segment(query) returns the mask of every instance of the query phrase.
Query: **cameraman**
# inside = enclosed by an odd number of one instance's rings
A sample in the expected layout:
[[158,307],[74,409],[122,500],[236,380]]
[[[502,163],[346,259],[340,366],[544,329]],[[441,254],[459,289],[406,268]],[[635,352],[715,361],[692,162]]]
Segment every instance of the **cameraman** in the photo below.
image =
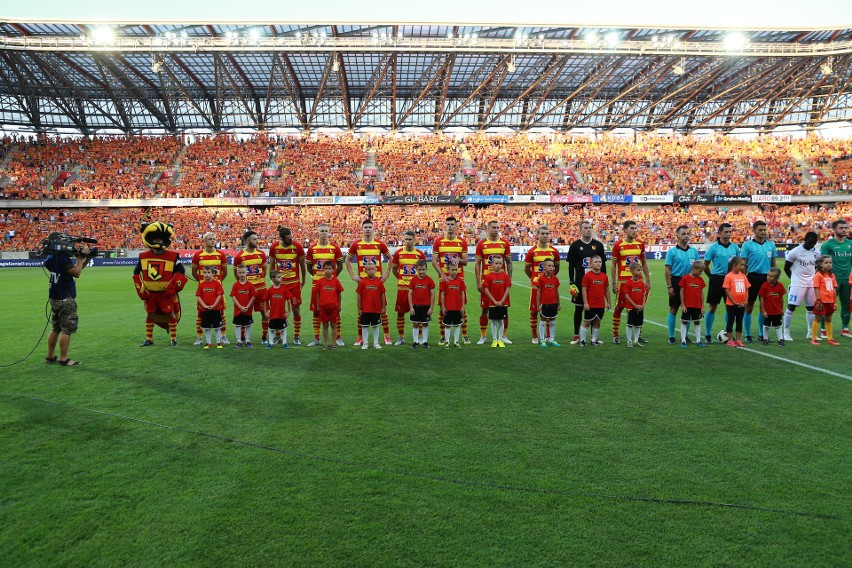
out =
[[[48,352],[45,363],[57,363],[63,366],[80,365],[79,361],[70,359],[68,354],[70,342],[70,336],[77,331],[78,321],[76,298],[76,286],[75,279],[80,277],[82,271],[89,263],[92,257],[89,245],[85,244],[82,248],[75,251],[73,258],[64,253],[50,254],[43,264],[50,272],[50,282],[49,295],[52,314],[52,330],[48,337]],[[55,353],[57,342],[59,343],[59,358]]]

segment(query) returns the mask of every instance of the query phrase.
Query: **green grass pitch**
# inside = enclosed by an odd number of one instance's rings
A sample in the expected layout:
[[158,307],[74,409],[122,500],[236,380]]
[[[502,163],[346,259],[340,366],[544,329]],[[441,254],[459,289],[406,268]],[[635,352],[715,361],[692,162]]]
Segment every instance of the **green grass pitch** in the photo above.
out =
[[[45,341],[26,362],[0,369],[0,563],[4,566],[671,566],[852,566],[850,480],[851,340],[836,348],[805,344],[803,314],[797,314],[793,344],[735,350],[716,344],[704,350],[667,345],[665,328],[648,322],[644,331],[651,344],[641,351],[611,344],[610,314],[603,323],[602,348],[569,347],[572,307],[563,308],[557,328],[563,347],[544,350],[530,344],[526,287],[513,287],[509,336],[516,343],[502,350],[472,345],[457,350],[393,348],[363,352],[354,348],[354,284],[345,278],[343,334],[348,346],[333,352],[305,348],[204,351],[194,346],[194,282],[184,293],[178,348],[168,348],[166,332],[156,329],[156,346],[141,349],[145,316],[130,279],[132,268],[87,268],[79,282],[80,332],[73,337],[71,355],[85,363],[75,369],[44,364]],[[36,268],[0,270],[0,364],[8,365],[24,357],[37,342],[45,325],[46,276]],[[653,292],[646,319],[665,325],[662,263],[652,264]],[[471,336],[477,336],[477,295],[473,293]],[[306,316],[303,337],[310,337],[310,318]],[[520,263],[514,281],[525,283]],[[437,345],[437,324],[429,340]]]

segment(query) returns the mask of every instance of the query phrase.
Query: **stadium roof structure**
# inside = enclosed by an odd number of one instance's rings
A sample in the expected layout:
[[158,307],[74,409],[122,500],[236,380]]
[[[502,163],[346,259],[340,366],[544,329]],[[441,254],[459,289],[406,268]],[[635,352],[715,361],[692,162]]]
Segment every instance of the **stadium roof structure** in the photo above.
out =
[[602,28],[483,25],[196,24],[93,24],[0,22],[0,124],[44,132],[125,133],[338,128],[346,130],[426,128],[430,130],[507,128],[515,130],[592,128],[604,131],[622,128],[731,131],[743,127],[767,132],[784,125],[814,128],[826,123],[852,120],[852,28],[809,30],[761,30],[738,33],[715,29]]

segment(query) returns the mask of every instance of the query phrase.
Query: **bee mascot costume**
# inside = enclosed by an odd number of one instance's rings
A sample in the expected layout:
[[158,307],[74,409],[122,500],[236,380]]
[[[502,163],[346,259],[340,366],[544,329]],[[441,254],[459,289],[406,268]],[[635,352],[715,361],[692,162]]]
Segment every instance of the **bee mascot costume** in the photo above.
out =
[[141,224],[142,242],[148,250],[141,253],[133,277],[137,293],[144,303],[147,315],[146,322],[146,339],[140,346],[153,346],[153,329],[155,324],[169,331],[171,346],[177,346],[176,332],[181,313],[180,303],[178,294],[188,281],[178,253],[168,250],[174,231],[171,223],[154,222]]

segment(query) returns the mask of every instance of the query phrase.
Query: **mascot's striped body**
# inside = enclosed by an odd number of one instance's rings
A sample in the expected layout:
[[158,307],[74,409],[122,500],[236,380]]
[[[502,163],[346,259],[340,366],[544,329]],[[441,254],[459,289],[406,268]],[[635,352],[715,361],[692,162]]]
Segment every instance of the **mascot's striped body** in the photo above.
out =
[[177,252],[167,250],[174,232],[172,225],[160,222],[146,223],[141,226],[142,240],[148,250],[141,253],[133,277],[137,293],[144,303],[146,312],[146,340],[140,345],[145,346],[153,345],[153,329],[155,324],[169,330],[171,345],[176,347],[176,330],[181,314],[179,294],[188,280]]

